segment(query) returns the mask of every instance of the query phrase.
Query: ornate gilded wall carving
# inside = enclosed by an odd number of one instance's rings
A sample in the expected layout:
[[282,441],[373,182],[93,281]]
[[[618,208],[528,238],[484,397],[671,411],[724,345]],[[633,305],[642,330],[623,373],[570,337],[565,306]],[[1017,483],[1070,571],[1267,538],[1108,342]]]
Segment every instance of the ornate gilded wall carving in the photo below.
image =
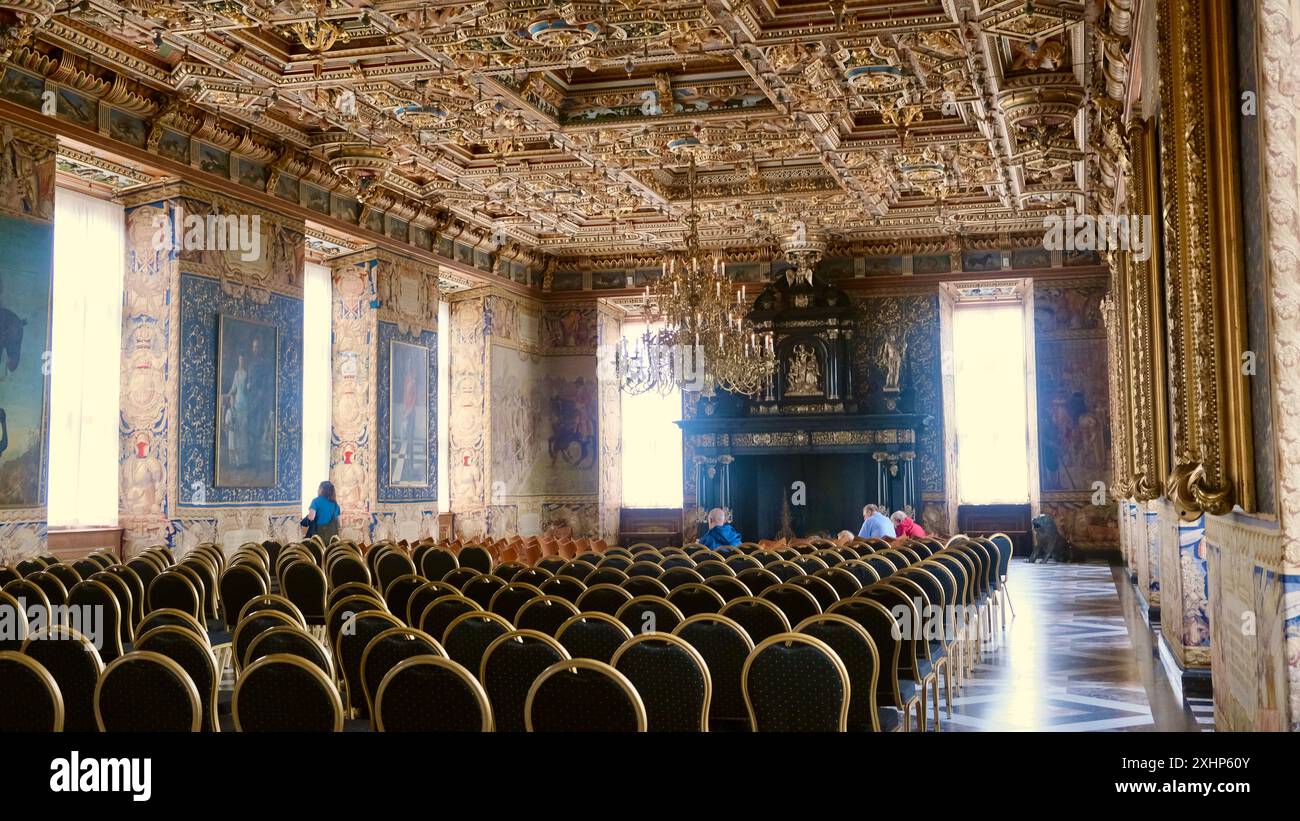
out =
[[1161,0],[1158,7],[1158,39],[1162,95],[1160,161],[1164,209],[1166,289],[1171,379],[1173,462],[1165,491],[1185,519],[1196,520],[1203,511],[1222,515],[1238,503],[1249,511],[1253,504],[1253,473],[1248,384],[1240,366],[1245,348],[1243,281],[1236,238],[1239,234],[1233,107],[1240,104],[1233,93],[1231,67],[1229,4],[1176,0]]

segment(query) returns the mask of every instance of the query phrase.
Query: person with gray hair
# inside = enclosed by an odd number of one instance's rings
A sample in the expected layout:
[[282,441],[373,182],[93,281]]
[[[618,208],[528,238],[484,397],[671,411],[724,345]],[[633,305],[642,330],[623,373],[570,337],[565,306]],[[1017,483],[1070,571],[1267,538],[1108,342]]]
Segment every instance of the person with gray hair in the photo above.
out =
[[859,538],[882,538],[893,539],[898,537],[891,519],[881,512],[881,506],[870,503],[863,507],[864,520],[858,534]]
[[925,538],[927,535],[926,531],[905,512],[900,510],[893,513],[890,518],[895,527],[896,532],[899,537],[910,538]]
[[720,508],[714,508],[707,514],[707,524],[709,529],[704,535],[700,537],[699,542],[712,550],[718,550],[739,545],[742,541],[741,535],[727,520],[727,512]]

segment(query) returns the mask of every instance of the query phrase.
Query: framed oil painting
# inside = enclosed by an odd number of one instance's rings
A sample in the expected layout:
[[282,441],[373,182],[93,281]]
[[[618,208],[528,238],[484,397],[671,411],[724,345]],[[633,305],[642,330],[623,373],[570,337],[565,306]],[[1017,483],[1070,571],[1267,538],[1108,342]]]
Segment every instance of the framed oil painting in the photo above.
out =
[[425,347],[393,340],[390,344],[389,395],[389,486],[394,487],[427,487],[429,482],[429,349]]
[[277,396],[278,329],[274,325],[221,314],[218,326],[216,453],[215,485],[219,487],[272,487],[276,485],[277,452]]

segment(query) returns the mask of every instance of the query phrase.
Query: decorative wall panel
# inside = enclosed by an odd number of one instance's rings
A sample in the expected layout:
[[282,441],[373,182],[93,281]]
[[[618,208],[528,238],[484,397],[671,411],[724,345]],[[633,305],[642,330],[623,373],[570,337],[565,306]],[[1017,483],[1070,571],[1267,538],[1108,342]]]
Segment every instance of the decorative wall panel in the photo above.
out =
[[0,564],[46,551],[46,511],[48,480],[49,402],[48,359],[52,294],[55,143],[51,137],[7,125],[0,146],[0,248],[4,249],[0,257]]

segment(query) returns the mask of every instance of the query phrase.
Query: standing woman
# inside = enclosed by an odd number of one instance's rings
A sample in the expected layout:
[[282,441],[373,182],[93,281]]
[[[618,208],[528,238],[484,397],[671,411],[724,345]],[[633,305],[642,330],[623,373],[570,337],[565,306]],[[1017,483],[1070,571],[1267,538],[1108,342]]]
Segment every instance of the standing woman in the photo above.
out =
[[307,538],[317,534],[327,546],[330,542],[331,538],[339,533],[338,518],[341,511],[335,499],[335,488],[331,482],[325,481],[320,483],[317,497],[312,500],[307,515],[302,523],[307,529]]

